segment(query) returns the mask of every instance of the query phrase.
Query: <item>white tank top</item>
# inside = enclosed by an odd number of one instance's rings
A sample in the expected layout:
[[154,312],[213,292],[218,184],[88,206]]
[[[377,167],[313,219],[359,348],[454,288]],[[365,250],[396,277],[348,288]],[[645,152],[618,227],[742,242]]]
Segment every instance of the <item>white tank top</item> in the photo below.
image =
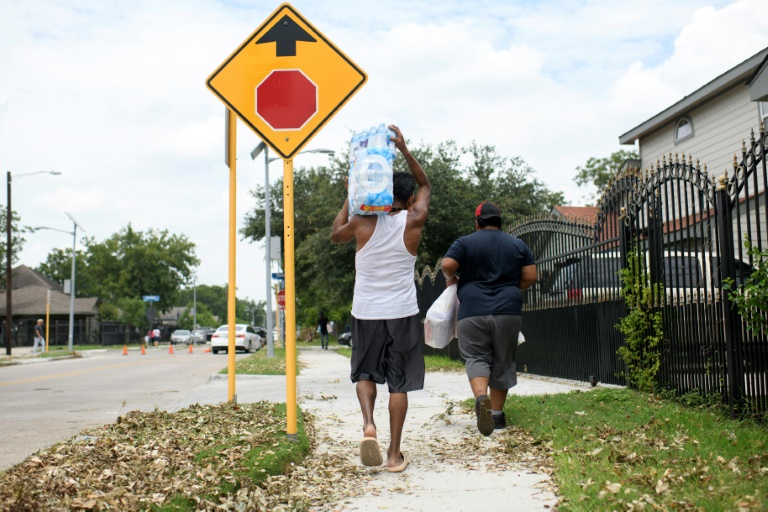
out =
[[351,314],[356,318],[368,320],[405,318],[419,313],[414,278],[414,272],[416,256],[409,253],[404,242],[404,236],[408,212],[404,210],[395,215],[378,215],[374,232],[370,239],[362,249],[356,253],[355,260],[356,276]]

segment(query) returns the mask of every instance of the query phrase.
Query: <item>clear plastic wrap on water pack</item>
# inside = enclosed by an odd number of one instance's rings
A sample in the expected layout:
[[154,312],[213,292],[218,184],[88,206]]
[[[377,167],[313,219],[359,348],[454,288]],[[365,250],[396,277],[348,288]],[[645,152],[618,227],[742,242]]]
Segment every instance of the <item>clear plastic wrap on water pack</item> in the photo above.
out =
[[348,183],[349,199],[349,210],[351,215],[379,215],[386,214],[391,211],[393,199],[393,163],[395,155],[395,147],[390,138],[396,135],[383,124],[376,128],[353,134],[350,144],[350,170]]

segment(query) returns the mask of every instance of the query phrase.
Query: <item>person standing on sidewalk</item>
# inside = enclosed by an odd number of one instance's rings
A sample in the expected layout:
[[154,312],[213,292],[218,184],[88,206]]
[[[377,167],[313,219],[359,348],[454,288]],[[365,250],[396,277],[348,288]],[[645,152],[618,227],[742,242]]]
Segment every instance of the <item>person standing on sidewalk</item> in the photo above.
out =
[[32,353],[35,354],[37,351],[38,344],[40,344],[40,351],[41,353],[45,352],[45,340],[43,334],[43,319],[38,319],[36,324],[34,328],[34,341]]
[[459,306],[457,335],[460,353],[465,362],[465,368],[476,403],[477,429],[484,435],[490,435],[494,430],[507,427],[503,408],[509,390],[517,384],[515,357],[518,337],[522,323],[522,291],[537,281],[535,260],[530,250],[522,240],[501,231],[502,220],[500,211],[495,204],[485,201],[477,207],[475,212],[476,232],[454,242],[442,259],[442,271],[448,286],[458,285]]
[[396,172],[393,176],[393,208],[387,215],[349,216],[349,202],[348,198],[334,221],[331,239],[335,244],[356,240],[355,268],[356,272],[352,310],[351,332],[354,341],[351,360],[351,379],[355,384],[363,418],[363,439],[360,444],[360,461],[367,466],[381,465],[383,461],[378,443],[374,412],[378,384],[387,384],[389,391],[390,443],[387,452],[387,469],[391,472],[402,472],[409,464],[400,449],[403,428],[408,406],[407,392],[423,389],[425,368],[422,350],[423,328],[420,320],[414,278],[416,254],[427,218],[431,190],[429,181],[422,167],[409,151],[401,131],[395,126],[389,126],[396,136],[391,139],[404,157],[411,173]]
[[328,323],[328,319],[323,312],[321,312],[318,321],[318,327],[320,335],[321,343],[321,348],[327,350],[329,341]]

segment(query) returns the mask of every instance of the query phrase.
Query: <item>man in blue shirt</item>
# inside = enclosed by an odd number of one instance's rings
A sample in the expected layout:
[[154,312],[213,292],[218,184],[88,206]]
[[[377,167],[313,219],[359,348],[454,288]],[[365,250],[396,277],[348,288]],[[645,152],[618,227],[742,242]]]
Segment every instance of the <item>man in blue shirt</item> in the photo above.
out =
[[484,435],[490,435],[494,429],[506,428],[506,420],[503,409],[508,390],[517,384],[515,357],[518,337],[522,323],[522,291],[537,281],[535,260],[530,250],[522,240],[501,231],[502,220],[500,211],[495,204],[485,201],[475,210],[476,232],[455,241],[442,259],[442,270],[448,286],[458,284],[457,294],[460,302],[458,318],[458,340],[460,353],[465,362],[465,368],[475,399],[478,430]]
[[38,343],[40,346],[40,352],[43,353],[45,352],[46,345],[43,333],[43,319],[38,319],[36,324],[34,328],[34,341],[32,353],[35,354],[37,351]]

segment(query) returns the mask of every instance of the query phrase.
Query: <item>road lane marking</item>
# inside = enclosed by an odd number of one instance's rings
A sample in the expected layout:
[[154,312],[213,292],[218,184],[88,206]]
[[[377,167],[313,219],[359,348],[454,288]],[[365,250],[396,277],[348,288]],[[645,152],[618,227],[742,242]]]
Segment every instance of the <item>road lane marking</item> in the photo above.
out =
[[64,373],[43,376],[6,382],[0,382],[0,387],[12,385],[43,381],[51,379],[60,378],[84,374],[93,373],[100,371],[136,365],[155,363],[152,359],[147,361],[143,361],[130,363],[125,363],[114,365],[99,367],[90,369]]

